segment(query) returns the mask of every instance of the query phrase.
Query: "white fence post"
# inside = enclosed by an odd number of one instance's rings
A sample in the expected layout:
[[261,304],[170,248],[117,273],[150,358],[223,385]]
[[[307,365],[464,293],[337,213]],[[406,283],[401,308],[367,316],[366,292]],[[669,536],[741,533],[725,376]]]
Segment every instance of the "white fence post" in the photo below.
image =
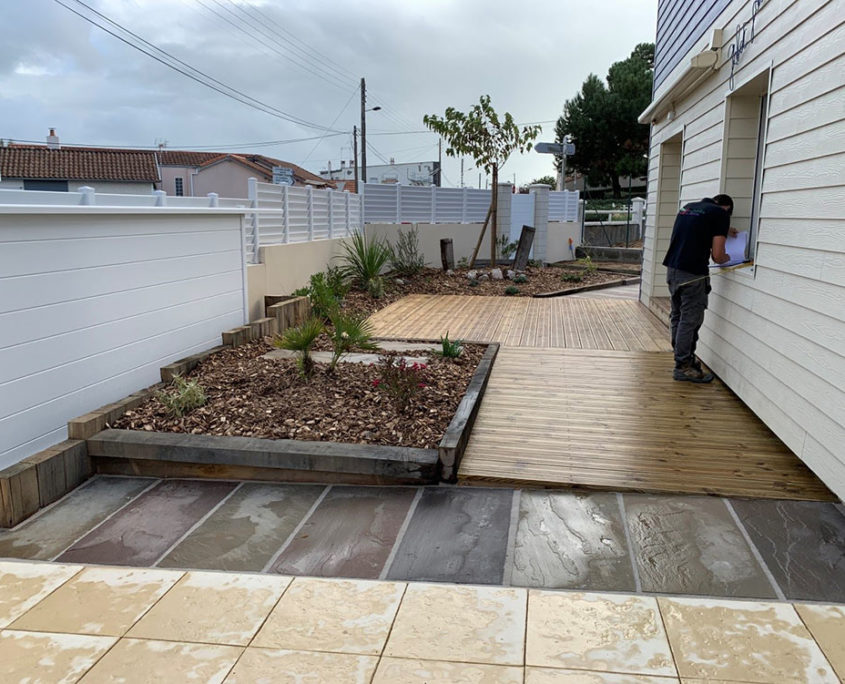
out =
[[332,240],[334,236],[333,213],[333,192],[330,188],[327,189],[328,195],[328,238]]
[[313,187],[309,184],[306,188],[307,207],[308,242],[314,241],[314,227],[313,204]]
[[467,186],[462,189],[462,197],[461,218],[460,223],[467,223],[467,208],[468,190]]
[[534,244],[534,257],[540,261],[544,261],[547,253],[549,209],[549,195],[550,189],[548,185],[542,184],[529,185],[529,192],[534,195],[534,214],[533,219],[535,231]]
[[80,194],[80,205],[96,205],[96,197],[95,188],[88,186],[81,186],[78,191]]
[[431,186],[431,202],[430,223],[434,225],[437,221],[437,186]]
[[289,186],[282,186],[282,196],[283,218],[283,244],[287,244],[289,241],[290,215],[289,206]]
[[637,239],[641,239],[644,235],[645,213],[646,200],[644,198],[636,197],[631,200],[632,204],[632,212],[634,221],[638,228],[638,232]]
[[248,180],[248,192],[249,206],[254,210],[251,214],[250,219],[250,226],[252,235],[253,247],[253,253],[252,257],[253,263],[258,263],[259,259],[260,239],[260,224],[258,210],[258,202],[257,179],[251,176]]
[[350,195],[349,191],[344,193],[345,199],[345,233],[344,237],[348,237],[350,233]]
[[396,191],[396,212],[395,223],[401,223],[401,185],[395,185]]
[[156,198],[155,202],[155,206],[166,206],[167,202],[166,200],[167,196],[165,191],[161,190],[157,190],[152,193]]
[[209,207],[213,208],[219,206],[219,194],[212,192],[207,194],[207,196],[209,199]]

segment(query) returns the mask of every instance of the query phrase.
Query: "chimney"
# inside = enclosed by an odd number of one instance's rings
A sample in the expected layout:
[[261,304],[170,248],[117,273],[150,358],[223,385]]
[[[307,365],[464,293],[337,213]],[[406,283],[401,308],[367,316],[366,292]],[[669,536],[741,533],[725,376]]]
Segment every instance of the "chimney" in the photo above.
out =
[[340,165],[341,170],[345,169],[346,167],[346,162],[345,160],[341,160]]
[[59,137],[56,135],[54,127],[49,129],[49,134],[46,139],[48,149],[56,150],[60,149]]
[[391,166],[395,165],[395,161],[393,157],[390,157],[389,162]]
[[331,178],[332,168],[331,160],[328,161],[328,162],[328,173]]

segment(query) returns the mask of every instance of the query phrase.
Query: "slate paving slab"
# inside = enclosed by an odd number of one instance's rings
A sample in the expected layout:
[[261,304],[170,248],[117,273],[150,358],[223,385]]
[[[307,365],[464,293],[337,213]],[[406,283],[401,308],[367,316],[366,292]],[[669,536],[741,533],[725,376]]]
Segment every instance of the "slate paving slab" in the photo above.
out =
[[48,510],[10,531],[0,529],[0,557],[45,560],[53,558],[87,532],[130,501],[156,481],[154,479],[99,476],[73,491]]
[[624,499],[629,528],[643,591],[733,597],[778,598],[775,591],[722,500],[708,497],[690,496],[663,496],[624,494]]
[[273,564],[271,572],[284,574],[367,579],[378,579],[416,493],[414,488],[388,487],[344,487],[331,489]]
[[787,598],[845,603],[845,517],[834,504],[819,502],[748,500],[732,500],[731,504],[745,527],[772,574]]
[[280,485],[260,483],[245,483],[208,518],[175,547],[157,566],[169,567],[261,572],[277,552],[324,490],[323,485]]
[[569,492],[552,492],[536,490],[525,490],[520,495],[519,520],[515,536],[510,584],[517,586],[556,588],[572,588],[635,591],[635,581],[621,514],[616,495],[611,493],[576,494]]
[[195,481],[169,480],[161,483],[139,497],[131,504],[74,544],[57,559],[61,561],[121,565],[150,566],[206,514],[236,487],[238,483],[217,481]]
[[388,579],[397,579],[482,584],[502,584],[513,493],[509,490],[442,487],[424,489],[417,506],[387,574]]

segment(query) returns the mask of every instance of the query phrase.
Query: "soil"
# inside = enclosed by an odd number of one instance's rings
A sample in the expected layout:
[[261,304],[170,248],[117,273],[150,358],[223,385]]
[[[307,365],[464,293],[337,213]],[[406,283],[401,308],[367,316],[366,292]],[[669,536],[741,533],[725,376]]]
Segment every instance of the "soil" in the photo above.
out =
[[[360,314],[371,314],[408,295],[415,294],[492,296],[506,296],[505,290],[512,285],[519,291],[511,296],[522,297],[567,290],[617,280],[626,276],[620,274],[597,271],[586,273],[582,265],[574,263],[570,266],[559,265],[540,267],[529,267],[523,273],[527,281],[521,284],[508,279],[479,281],[474,286],[467,277],[469,269],[465,268],[456,269],[451,277],[440,269],[427,268],[414,276],[406,277],[384,276],[385,292],[381,298],[373,299],[368,293],[360,291],[350,291],[345,300],[345,308]],[[568,282],[561,279],[565,276],[577,275],[581,277],[580,282]],[[479,274],[489,274],[490,267],[473,269]]]
[[265,341],[256,341],[240,347],[222,351],[209,357],[186,377],[199,381],[209,399],[205,405],[180,418],[171,416],[156,397],[128,412],[111,426],[116,428],[168,432],[374,444],[428,448],[436,448],[453,417],[485,349],[484,345],[467,345],[458,359],[447,359],[433,354],[413,353],[413,357],[427,355],[430,362],[418,372],[415,394],[404,410],[397,407],[382,382],[377,383],[382,373],[377,365],[341,362],[332,374],[327,364],[317,363],[313,376],[307,382],[301,375],[294,359],[265,359],[260,357],[274,348]]

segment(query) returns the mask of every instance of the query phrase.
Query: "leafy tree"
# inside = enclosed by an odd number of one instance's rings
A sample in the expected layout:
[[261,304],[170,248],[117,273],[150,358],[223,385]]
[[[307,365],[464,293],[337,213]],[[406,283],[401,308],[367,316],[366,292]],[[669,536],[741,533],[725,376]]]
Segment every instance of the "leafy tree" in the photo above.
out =
[[[593,185],[610,184],[615,197],[621,197],[619,175],[640,175],[645,172],[646,164],[643,155],[648,152],[649,126],[637,123],[637,117],[650,104],[653,78],[654,44],[644,43],[636,46],[628,58],[610,66],[606,83],[593,74],[589,74],[577,96],[565,102],[563,115],[558,120],[555,127],[556,141],[561,142],[566,134],[573,135],[577,153],[567,158],[567,163],[586,176],[588,182]],[[559,159],[555,167],[560,168]]]
[[526,126],[521,129],[515,124],[510,113],[506,113],[501,120],[491,105],[489,95],[483,95],[467,114],[451,107],[447,108],[443,117],[435,115],[424,115],[423,120],[425,125],[445,139],[447,143],[446,155],[453,157],[467,155],[473,157],[477,167],[492,175],[491,204],[470,264],[473,266],[488,223],[491,227],[491,262],[494,267],[496,263],[497,190],[499,169],[514,151],[522,153],[531,149],[533,141],[541,130],[541,126]]
[[546,175],[531,181],[529,185],[533,185],[542,184],[549,185],[552,189],[556,189],[557,182],[555,178],[550,175]]

